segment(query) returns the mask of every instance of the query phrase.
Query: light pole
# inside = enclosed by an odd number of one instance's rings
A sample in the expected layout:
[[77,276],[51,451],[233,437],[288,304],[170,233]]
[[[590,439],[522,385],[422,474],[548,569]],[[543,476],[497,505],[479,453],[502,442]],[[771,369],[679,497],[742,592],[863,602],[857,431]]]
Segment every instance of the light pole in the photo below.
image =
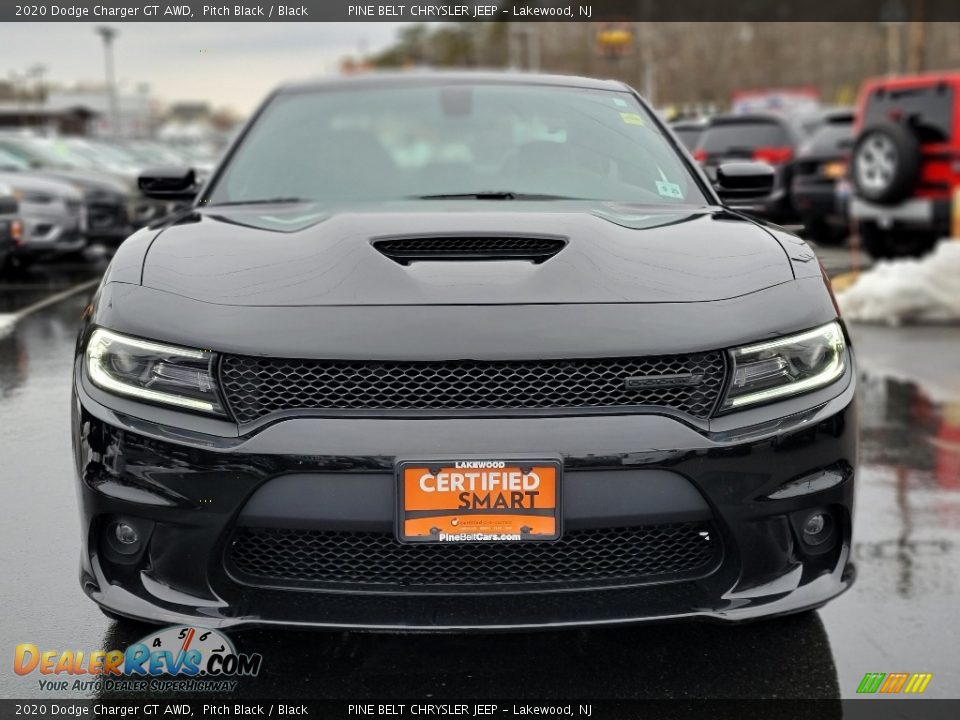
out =
[[902,28],[907,18],[907,11],[902,0],[886,0],[880,9],[880,22],[886,29],[887,71],[890,76],[902,71]]
[[119,137],[120,127],[114,78],[113,41],[118,33],[117,29],[106,26],[99,26],[94,30],[102,39],[104,46],[105,73],[108,101],[110,111],[112,135],[115,140]]
[[34,80],[34,103],[38,108],[43,104],[44,98],[44,93],[43,78],[46,73],[47,69],[45,65],[38,63],[31,66],[27,71],[27,75]]

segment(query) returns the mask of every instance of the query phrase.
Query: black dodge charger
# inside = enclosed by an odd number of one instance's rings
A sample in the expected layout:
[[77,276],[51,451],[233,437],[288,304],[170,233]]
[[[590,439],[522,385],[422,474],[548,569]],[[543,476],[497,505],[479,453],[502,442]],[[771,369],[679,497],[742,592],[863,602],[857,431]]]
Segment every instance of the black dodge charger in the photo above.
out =
[[221,627],[264,625],[420,630],[495,629],[605,624],[687,617],[735,621],[815,608],[847,589],[855,577],[850,555],[856,457],[855,369],[849,342],[821,267],[802,240],[723,207],[723,194],[770,187],[771,169],[760,163],[731,163],[717,169],[717,191],[644,101],[624,84],[569,77],[486,74],[366,76],[282,87],[263,103],[202,189],[189,169],[163,168],[141,176],[141,188],[152,197],[191,202],[181,213],[135,233],[120,247],[84,316],[74,368],[73,435],[83,532],[81,584],[110,617]]

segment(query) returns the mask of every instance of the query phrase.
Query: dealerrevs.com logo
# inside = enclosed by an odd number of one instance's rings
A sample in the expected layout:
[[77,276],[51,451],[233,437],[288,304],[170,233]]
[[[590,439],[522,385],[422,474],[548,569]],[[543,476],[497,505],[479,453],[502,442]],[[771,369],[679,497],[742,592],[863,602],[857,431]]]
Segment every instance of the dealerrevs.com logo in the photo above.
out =
[[234,690],[240,678],[258,676],[262,663],[262,655],[238,653],[230,639],[216,630],[186,626],[171,626],[150,634],[124,649],[84,651],[74,650],[41,649],[33,643],[22,643],[15,647],[14,670],[20,676],[37,674],[40,690],[47,692],[70,691],[148,691],[229,692]]

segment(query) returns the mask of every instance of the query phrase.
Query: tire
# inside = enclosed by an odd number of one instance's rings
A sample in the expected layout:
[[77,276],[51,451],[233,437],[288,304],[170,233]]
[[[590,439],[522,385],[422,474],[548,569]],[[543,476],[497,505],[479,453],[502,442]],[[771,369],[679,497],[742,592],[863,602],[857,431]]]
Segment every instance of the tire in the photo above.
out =
[[848,227],[839,227],[831,225],[821,219],[817,219],[809,222],[805,223],[805,235],[815,243],[820,246],[829,247],[842,245],[850,233]]
[[908,230],[903,228],[886,230],[881,229],[875,223],[860,223],[859,233],[862,246],[874,259],[889,259],[901,257],[920,257],[930,252],[934,247],[938,239],[937,233],[927,230]]
[[891,204],[899,202],[909,196],[915,188],[920,174],[921,158],[919,138],[905,125],[889,122],[869,126],[859,134],[852,153],[851,176],[858,196],[867,201],[879,204]]

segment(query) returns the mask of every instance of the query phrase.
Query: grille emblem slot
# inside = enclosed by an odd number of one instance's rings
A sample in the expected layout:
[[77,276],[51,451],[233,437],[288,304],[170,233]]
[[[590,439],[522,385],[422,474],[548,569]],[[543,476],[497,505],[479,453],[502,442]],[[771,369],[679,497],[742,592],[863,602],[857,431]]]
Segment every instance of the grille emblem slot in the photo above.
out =
[[700,385],[703,381],[703,374],[687,373],[689,374],[659,375],[653,375],[629,377],[625,379],[624,384],[625,389],[630,390],[639,390],[653,388],[687,387]]

